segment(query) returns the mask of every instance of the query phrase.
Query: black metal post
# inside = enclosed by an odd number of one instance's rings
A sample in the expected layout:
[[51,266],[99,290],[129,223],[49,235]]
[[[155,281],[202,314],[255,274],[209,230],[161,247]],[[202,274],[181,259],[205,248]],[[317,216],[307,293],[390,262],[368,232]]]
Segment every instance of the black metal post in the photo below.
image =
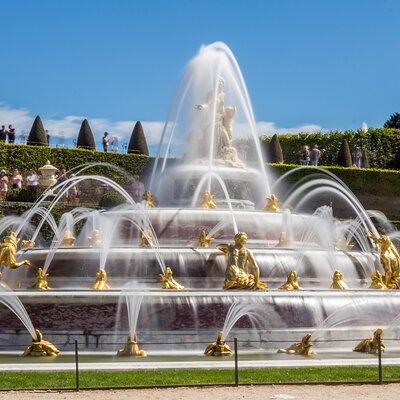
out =
[[78,346],[78,342],[79,341],[75,340],[75,366],[76,384],[76,390],[79,391],[80,389],[79,372],[79,359]]
[[383,381],[382,366],[382,355],[381,342],[381,338],[382,337],[378,336],[378,380],[381,385]]
[[234,352],[235,370],[235,386],[239,386],[239,378],[238,359],[238,341],[236,337],[234,339]]

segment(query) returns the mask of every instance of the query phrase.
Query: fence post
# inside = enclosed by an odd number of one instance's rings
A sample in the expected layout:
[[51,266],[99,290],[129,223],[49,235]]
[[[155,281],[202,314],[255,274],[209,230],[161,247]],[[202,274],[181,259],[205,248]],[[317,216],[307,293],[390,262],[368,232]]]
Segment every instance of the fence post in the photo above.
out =
[[383,381],[382,366],[382,355],[381,342],[381,338],[382,337],[378,336],[378,381],[381,385]]
[[234,353],[235,371],[235,386],[239,386],[239,378],[238,359],[238,342],[236,336],[234,339]]
[[79,359],[78,346],[78,342],[79,341],[75,340],[75,366],[76,384],[76,391],[78,391],[80,390],[79,371]]

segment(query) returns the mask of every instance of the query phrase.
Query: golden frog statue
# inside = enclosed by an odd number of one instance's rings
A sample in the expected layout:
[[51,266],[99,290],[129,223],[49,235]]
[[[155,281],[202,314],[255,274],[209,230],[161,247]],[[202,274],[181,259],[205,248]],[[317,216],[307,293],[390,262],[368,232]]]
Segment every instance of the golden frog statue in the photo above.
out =
[[147,357],[147,353],[143,350],[140,349],[137,343],[137,336],[135,333],[133,338],[131,338],[131,335],[128,335],[128,338],[126,343],[123,348],[119,349],[117,352],[117,356],[139,357]]
[[212,343],[208,344],[204,352],[205,356],[229,356],[233,354],[233,353],[228,344],[227,345],[225,341],[222,341],[222,332],[217,332],[216,339],[216,341]]
[[383,290],[387,290],[388,289],[383,280],[383,278],[380,272],[376,270],[375,271],[371,277],[371,283],[369,287],[371,289]]
[[167,266],[164,273],[160,275],[161,283],[161,287],[162,289],[171,290],[184,290],[185,288],[174,279],[173,276],[172,270],[171,268]]
[[291,354],[301,355],[311,357],[317,354],[314,350],[313,351],[311,340],[311,334],[307,334],[302,338],[301,342],[295,343],[293,344],[287,348],[283,348],[278,350],[278,353],[282,353]]
[[21,249],[26,250],[33,249],[35,246],[35,242],[32,240],[22,240],[21,243]]
[[24,351],[23,356],[57,356],[61,353],[58,348],[50,342],[43,340],[43,335],[37,328],[35,331],[36,335],[36,339],[32,339],[32,344]]
[[376,236],[369,232],[368,231],[368,236],[373,240],[377,247],[380,254],[380,261],[383,267],[385,272],[384,281],[385,285],[389,288],[398,288],[398,280],[396,280],[400,273],[400,255],[397,249],[391,240],[389,236],[385,235]]
[[146,190],[143,195],[143,199],[146,203],[146,208],[154,208],[156,207],[155,203],[155,199],[151,192],[147,190]]
[[213,196],[209,190],[205,190],[203,196],[202,202],[201,204],[201,208],[210,209],[216,209],[217,207],[217,205],[215,201],[214,194]]
[[278,288],[282,290],[293,291],[298,290],[302,290],[302,287],[300,286],[298,281],[299,279],[297,275],[296,271],[293,270],[288,274],[286,283],[282,285],[282,286]]
[[61,247],[74,247],[75,245],[76,238],[75,238],[70,230],[66,230],[64,234],[63,238],[60,244]]
[[36,279],[34,283],[29,287],[30,289],[47,290],[51,290],[51,289],[48,284],[48,278],[49,274],[44,272],[43,268],[39,267],[37,270]]
[[92,232],[91,236],[88,237],[89,245],[89,247],[97,247],[101,246],[101,240],[100,231],[96,229],[95,228]]
[[210,236],[204,228],[203,227],[200,231],[199,235],[198,242],[199,247],[205,248],[209,248],[210,245],[214,239],[214,237]]
[[153,235],[151,230],[149,229],[145,229],[142,231],[140,231],[139,238],[139,243],[140,247],[148,248],[153,247],[154,247]]
[[332,281],[331,288],[334,289],[343,290],[347,290],[349,289],[348,285],[344,282],[343,278],[343,274],[338,270],[336,270],[333,275],[332,277]]
[[93,289],[96,290],[108,290],[111,288],[110,287],[108,283],[108,277],[107,273],[105,269],[98,269],[100,270],[96,273],[96,277],[95,282],[93,285]]
[[274,212],[276,213],[281,211],[279,205],[279,201],[276,195],[272,194],[270,196],[266,198],[266,203],[263,211]]
[[28,266],[28,267],[32,265],[29,260],[22,260],[17,263],[17,256],[18,246],[19,240],[14,232],[10,231],[5,237],[0,245],[0,265],[3,265],[10,269],[16,269],[24,265]]
[[379,342],[380,344],[382,353],[385,349],[385,345],[383,343],[382,338],[383,330],[379,327],[373,334],[372,338],[365,339],[360,342],[353,350],[353,351],[373,354],[377,354],[379,351]]
[[225,279],[223,289],[228,290],[260,290],[265,291],[268,285],[260,280],[260,271],[256,261],[251,251],[246,246],[248,238],[246,232],[238,232],[234,238],[235,244],[220,244],[216,247],[227,256],[227,263],[228,265],[225,272]]

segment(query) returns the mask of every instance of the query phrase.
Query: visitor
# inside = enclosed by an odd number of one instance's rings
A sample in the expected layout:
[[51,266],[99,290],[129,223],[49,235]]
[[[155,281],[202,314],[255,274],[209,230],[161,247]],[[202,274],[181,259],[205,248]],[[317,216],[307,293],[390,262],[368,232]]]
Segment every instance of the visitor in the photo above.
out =
[[11,124],[8,127],[8,143],[13,144],[11,143],[15,143],[15,134],[16,136],[15,128],[13,128]]
[[[77,186],[78,185],[74,185],[69,188],[67,196],[67,203],[75,206],[79,204],[79,192]],[[73,173],[71,176],[71,178],[75,176]]]
[[300,156],[299,161],[301,165],[308,165],[310,160],[310,155],[309,146],[305,145],[304,145],[301,150],[300,149],[299,156]]
[[0,173],[0,197],[1,199],[5,199],[8,191],[8,186],[9,180],[7,174],[5,170],[1,170]]
[[2,125],[0,131],[0,141],[2,142],[6,142],[7,136],[7,132],[4,125]]
[[39,177],[37,173],[33,170],[30,170],[27,175],[26,178],[26,183],[27,189],[35,195],[37,195],[37,191],[39,183]]
[[61,183],[65,182],[68,178],[67,173],[65,168],[63,166],[60,171],[57,178],[57,182],[58,184]]
[[47,142],[48,145],[50,145],[50,135],[48,130],[45,130]]
[[23,178],[18,169],[14,169],[13,173],[12,173],[10,181],[11,181],[11,185],[13,189],[20,189],[22,188],[22,184]]
[[143,182],[140,181],[139,175],[135,175],[133,178],[132,189],[132,197],[135,202],[138,203],[142,201],[144,192],[145,192],[145,188]]
[[102,140],[103,150],[104,152],[108,152],[109,142],[108,132],[104,132],[104,134]]
[[310,159],[310,165],[317,166],[318,166],[319,158],[320,160],[322,153],[320,149],[319,151],[318,145],[314,144],[311,150],[309,155]]
[[360,168],[362,167],[362,151],[360,147],[355,147],[355,149],[353,153],[354,166]]

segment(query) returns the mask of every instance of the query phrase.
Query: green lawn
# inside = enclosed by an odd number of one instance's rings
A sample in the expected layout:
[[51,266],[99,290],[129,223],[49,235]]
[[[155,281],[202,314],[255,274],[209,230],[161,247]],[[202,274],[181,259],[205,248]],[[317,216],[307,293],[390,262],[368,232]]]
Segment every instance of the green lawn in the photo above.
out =
[[[146,386],[183,385],[210,384],[232,384],[234,380],[234,370],[220,369],[222,370],[156,370],[128,371],[80,371],[80,378],[81,388],[90,387],[123,387]],[[259,369],[241,369],[239,373],[240,383],[274,383],[283,382],[370,381],[377,381],[377,367],[313,367],[291,368]],[[61,388],[73,388],[75,384],[75,376],[74,371],[68,372],[0,372],[0,389]],[[400,366],[386,366],[383,370],[384,380],[395,380],[400,379]]]

